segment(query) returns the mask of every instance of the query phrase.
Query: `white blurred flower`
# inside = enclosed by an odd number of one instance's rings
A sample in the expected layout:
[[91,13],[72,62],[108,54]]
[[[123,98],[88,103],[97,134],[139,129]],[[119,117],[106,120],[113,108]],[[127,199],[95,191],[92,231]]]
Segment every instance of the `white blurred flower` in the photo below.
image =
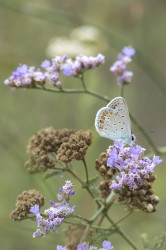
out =
[[47,47],[46,52],[47,56],[52,57],[54,57],[58,55],[60,56],[64,55],[74,57],[78,55],[79,54],[91,55],[94,54],[94,48],[83,44],[79,41],[78,40],[70,39],[66,37],[58,37],[56,38],[51,39]]
[[74,29],[73,30],[70,35],[72,39],[76,39],[83,42],[92,42],[97,43],[97,42],[100,38],[100,33],[98,29],[92,26],[81,26],[79,27],[78,27]]

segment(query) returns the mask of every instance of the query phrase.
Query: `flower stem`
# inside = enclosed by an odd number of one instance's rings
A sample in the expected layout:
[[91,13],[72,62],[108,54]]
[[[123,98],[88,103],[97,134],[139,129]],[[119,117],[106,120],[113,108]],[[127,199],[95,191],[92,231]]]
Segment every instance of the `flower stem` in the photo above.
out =
[[69,169],[68,168],[68,172],[70,172],[73,176],[75,178],[82,184],[83,187],[84,185],[85,189],[86,189],[93,199],[95,199],[96,198],[92,192],[91,191],[88,185],[85,185],[84,183],[73,170]]
[[132,211],[128,211],[130,212],[126,214],[117,221],[115,222],[115,226],[116,225],[123,221],[124,220],[134,212]]
[[111,222],[111,224],[117,228],[116,232],[120,235],[122,236],[122,238],[126,240],[131,247],[135,250],[139,250],[135,244],[126,234],[127,233],[125,233],[118,227],[116,225],[112,219],[106,214],[106,218]]
[[82,83],[83,89],[85,92],[87,91],[84,79],[84,75],[82,73],[80,77]]
[[86,176],[86,182],[88,186],[89,184],[89,179],[87,165],[84,157],[82,160],[85,170]]

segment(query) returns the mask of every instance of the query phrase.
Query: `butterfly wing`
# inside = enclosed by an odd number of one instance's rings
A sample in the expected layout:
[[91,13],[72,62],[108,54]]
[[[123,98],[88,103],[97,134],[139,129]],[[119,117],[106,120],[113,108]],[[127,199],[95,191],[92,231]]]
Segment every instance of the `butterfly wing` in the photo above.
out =
[[131,126],[128,109],[127,105],[125,101],[122,97],[117,97],[111,101],[107,106],[99,110],[96,116],[95,124],[97,132],[98,131],[100,135],[100,136],[104,137],[126,144],[130,144],[132,140],[131,127]]

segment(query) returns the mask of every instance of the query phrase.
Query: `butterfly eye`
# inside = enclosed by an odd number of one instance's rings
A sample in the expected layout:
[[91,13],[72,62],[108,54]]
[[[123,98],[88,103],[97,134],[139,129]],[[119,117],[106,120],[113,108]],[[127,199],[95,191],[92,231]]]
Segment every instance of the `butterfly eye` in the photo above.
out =
[[136,138],[132,133],[132,141],[135,142]]

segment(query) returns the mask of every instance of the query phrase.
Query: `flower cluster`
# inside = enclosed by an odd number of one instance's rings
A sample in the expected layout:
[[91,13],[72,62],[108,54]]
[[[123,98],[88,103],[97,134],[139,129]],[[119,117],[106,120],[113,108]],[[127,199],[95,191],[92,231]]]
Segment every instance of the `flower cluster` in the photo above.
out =
[[34,206],[32,205],[38,204],[40,207],[44,205],[44,198],[38,191],[34,190],[27,190],[29,191],[24,191],[19,195],[17,196],[16,209],[11,212],[10,217],[11,218],[16,221],[20,221],[26,219],[28,214],[30,213],[29,211],[29,207]]
[[143,210],[148,212],[152,212],[156,210],[155,206],[159,200],[156,196],[152,196],[153,192],[151,189],[151,185],[155,178],[153,174],[155,166],[161,163],[162,161],[158,156],[154,156],[152,160],[146,157],[143,158],[143,154],[145,149],[138,145],[129,147],[124,147],[124,145],[119,143],[115,142],[113,146],[110,146],[107,152],[109,156],[107,161],[107,165],[111,168],[116,168],[118,175],[116,176],[116,180],[113,180],[110,186],[110,189],[113,190],[119,194],[119,202],[125,199],[129,199],[131,204],[130,208],[137,207],[141,208]]
[[127,84],[131,82],[133,76],[133,72],[127,70],[127,65],[132,61],[132,57],[136,52],[134,48],[130,47],[124,47],[122,50],[122,52],[118,54],[118,60],[110,67],[110,71],[116,73],[117,77],[117,84],[119,85],[123,85]]
[[12,72],[12,74],[9,78],[4,81],[5,85],[9,85],[13,88],[32,88],[37,86],[41,86],[45,85],[46,81],[47,80],[50,84],[59,88],[61,87],[60,76],[60,72],[61,72],[66,76],[77,76],[77,77],[83,74],[86,70],[95,68],[104,63],[105,57],[101,54],[99,54],[95,57],[91,56],[90,57],[82,55],[77,56],[75,59],[69,58],[65,56],[57,56],[50,61],[48,60],[43,61],[41,65],[41,68],[37,69],[36,70],[34,66],[28,67],[28,66],[24,64],[17,67],[16,71]]
[[[102,248],[99,248],[89,244],[90,243],[85,242],[77,245],[76,248],[76,250],[110,250],[114,248],[111,243],[110,241],[105,241],[107,240],[103,241],[102,246]],[[63,247],[59,245],[58,245],[56,249],[57,250],[68,250],[68,248],[67,247]]]
[[77,56],[74,60],[70,58],[66,60],[66,63],[62,66],[63,74],[66,76],[79,76],[83,74],[86,70],[95,68],[100,65],[104,63],[105,62],[105,58],[102,54],[98,54],[96,57],[90,56],[90,57],[83,55]]
[[48,219],[44,219],[40,213],[39,205],[37,204],[36,204],[30,208],[30,212],[34,214],[35,214],[36,218],[37,224],[39,228],[33,234],[33,238],[38,237],[43,238],[49,231],[53,231],[58,227],[64,222],[64,217],[68,216],[74,212],[76,208],[75,206],[71,207],[70,208],[69,200],[70,196],[74,194],[74,193],[73,189],[72,191],[73,185],[70,181],[66,181],[65,185],[61,188],[59,190],[57,197],[60,202],[56,203],[52,201],[50,201],[50,206],[52,206],[44,211],[44,216]]
[[56,130],[52,127],[48,127],[39,131],[34,135],[30,138],[27,147],[27,152],[29,157],[25,164],[25,167],[28,173],[32,174],[45,171],[50,168],[54,168],[57,160],[61,162],[68,163],[74,159],[78,160],[82,160],[85,155],[88,148],[92,142],[92,133],[89,131],[75,131],[70,129],[66,129]]
[[43,86],[45,83],[46,77],[45,73],[44,75],[40,69],[35,70],[35,68],[34,66],[28,67],[28,66],[24,64],[17,67],[16,71],[12,72],[12,76],[5,80],[5,85],[8,85],[14,88],[18,88],[20,87],[27,88],[31,88],[35,86],[35,84]]

